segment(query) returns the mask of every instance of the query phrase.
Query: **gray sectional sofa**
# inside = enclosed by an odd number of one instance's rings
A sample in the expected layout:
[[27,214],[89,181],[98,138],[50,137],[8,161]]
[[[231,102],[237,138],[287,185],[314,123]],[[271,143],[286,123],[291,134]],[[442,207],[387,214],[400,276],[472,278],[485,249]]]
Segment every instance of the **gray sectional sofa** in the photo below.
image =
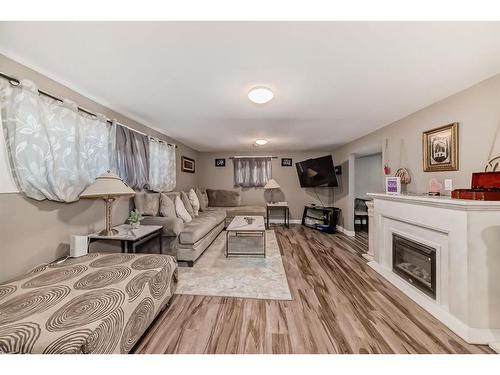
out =
[[200,210],[198,215],[194,215],[185,199],[182,199],[192,218],[190,222],[185,222],[175,214],[175,208],[172,212],[172,204],[177,196],[181,196],[181,192],[157,193],[137,193],[134,199],[135,206],[144,216],[143,225],[163,225],[163,231],[162,237],[164,253],[175,256],[179,262],[185,262],[191,267],[195,262],[231,221],[236,216],[266,216],[266,210],[264,206],[249,206],[241,205],[241,195],[239,191],[219,190],[206,190],[196,189],[196,194],[200,202]]

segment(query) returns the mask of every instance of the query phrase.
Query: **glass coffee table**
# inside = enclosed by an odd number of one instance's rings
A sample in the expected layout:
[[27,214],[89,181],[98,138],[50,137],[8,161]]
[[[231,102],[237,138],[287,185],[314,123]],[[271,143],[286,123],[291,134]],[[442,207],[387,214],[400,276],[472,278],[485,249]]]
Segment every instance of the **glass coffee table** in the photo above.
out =
[[226,229],[226,257],[235,256],[255,256],[266,257],[266,229],[263,216],[236,216],[234,218]]

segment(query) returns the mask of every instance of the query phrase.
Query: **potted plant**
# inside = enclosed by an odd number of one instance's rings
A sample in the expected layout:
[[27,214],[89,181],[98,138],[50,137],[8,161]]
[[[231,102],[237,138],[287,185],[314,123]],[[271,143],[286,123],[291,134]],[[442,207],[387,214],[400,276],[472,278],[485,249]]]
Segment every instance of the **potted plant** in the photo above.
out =
[[140,212],[136,209],[134,209],[134,210],[130,212],[128,219],[129,224],[134,228],[134,229],[139,227],[141,219],[142,221],[143,219],[143,217]]

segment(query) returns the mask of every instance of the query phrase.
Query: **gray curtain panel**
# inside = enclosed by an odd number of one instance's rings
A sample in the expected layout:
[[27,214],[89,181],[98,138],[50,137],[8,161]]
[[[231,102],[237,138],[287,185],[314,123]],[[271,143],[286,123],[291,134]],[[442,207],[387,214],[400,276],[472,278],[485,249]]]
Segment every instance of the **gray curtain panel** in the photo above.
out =
[[266,158],[259,157],[255,158],[233,158],[234,170],[234,185],[242,187],[261,187],[265,186],[268,180],[272,178],[272,163],[271,158]]
[[148,137],[117,124],[116,129],[116,167],[118,175],[131,187],[137,189],[142,189],[148,184],[149,172],[149,142]]

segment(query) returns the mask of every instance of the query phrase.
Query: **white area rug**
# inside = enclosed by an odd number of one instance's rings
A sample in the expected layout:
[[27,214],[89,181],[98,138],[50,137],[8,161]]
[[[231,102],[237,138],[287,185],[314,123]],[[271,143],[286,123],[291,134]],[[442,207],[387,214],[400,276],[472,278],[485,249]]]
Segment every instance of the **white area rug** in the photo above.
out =
[[266,258],[258,257],[225,257],[225,234],[224,230],[195,263],[194,267],[179,267],[179,279],[176,294],[204,295],[209,296],[222,296],[248,298],[282,300],[292,300],[276,237],[273,230],[267,230],[266,235]]

